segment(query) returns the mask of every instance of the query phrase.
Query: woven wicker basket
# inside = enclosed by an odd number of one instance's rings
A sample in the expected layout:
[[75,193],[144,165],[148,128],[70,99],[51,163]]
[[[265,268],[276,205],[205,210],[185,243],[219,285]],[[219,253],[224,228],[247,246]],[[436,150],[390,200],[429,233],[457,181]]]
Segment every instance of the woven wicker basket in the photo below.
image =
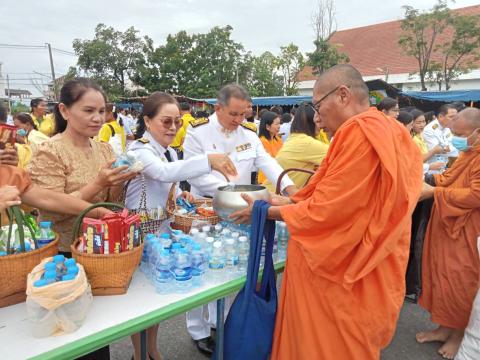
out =
[[[166,209],[169,216],[174,219],[170,226],[174,229],[180,230],[187,234],[189,233],[191,228],[194,221],[204,221],[212,225],[216,225],[219,221],[219,217],[217,215],[213,216],[191,215],[179,215],[177,212],[177,207],[175,199],[175,182],[171,188],[167,200]],[[199,207],[203,205],[212,206],[212,199],[198,199],[194,202],[197,207]]]
[[134,272],[140,263],[143,250],[143,243],[132,250],[117,254],[92,254],[82,253],[77,250],[79,239],[77,239],[71,246],[72,255],[78,263],[82,264],[84,268],[91,286],[93,295],[97,296],[106,295],[119,295],[127,292],[130,282]]
[[42,259],[56,255],[58,252],[58,246],[59,238],[57,234],[56,239],[43,247],[39,249],[23,253],[11,255],[3,256],[0,257],[0,308],[8,306],[22,302],[26,300],[26,290],[27,276],[35,266],[36,266],[40,263]]
[[99,296],[104,295],[119,295],[127,292],[130,282],[134,272],[140,263],[143,250],[143,243],[131,250],[116,254],[94,254],[80,253],[77,249],[80,240],[79,233],[83,218],[88,212],[97,207],[124,208],[121,205],[112,203],[98,203],[88,208],[79,215],[74,225],[73,234],[75,238],[71,246],[72,255],[78,263],[82,264],[84,268],[91,286],[93,295]]

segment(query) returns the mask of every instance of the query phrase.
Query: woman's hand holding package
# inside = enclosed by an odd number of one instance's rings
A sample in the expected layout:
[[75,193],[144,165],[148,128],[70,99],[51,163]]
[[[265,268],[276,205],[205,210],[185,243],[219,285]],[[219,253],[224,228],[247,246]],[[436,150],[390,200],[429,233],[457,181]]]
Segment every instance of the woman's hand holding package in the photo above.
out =
[[128,166],[123,166],[117,167],[112,169],[112,165],[115,161],[110,161],[99,173],[94,183],[103,189],[109,187],[120,185],[134,178],[138,175],[138,172],[129,171],[125,172],[128,168]]

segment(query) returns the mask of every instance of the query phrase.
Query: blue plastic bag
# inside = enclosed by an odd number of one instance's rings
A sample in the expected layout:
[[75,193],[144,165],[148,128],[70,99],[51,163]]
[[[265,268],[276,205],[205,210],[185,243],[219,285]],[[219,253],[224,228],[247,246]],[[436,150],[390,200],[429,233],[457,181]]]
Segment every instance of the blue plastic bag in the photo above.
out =
[[[268,359],[271,352],[277,306],[277,294],[274,269],[272,256],[275,230],[275,221],[267,220],[267,215],[270,205],[264,201],[256,201],[253,205],[250,250],[248,263],[246,283],[235,299],[231,308],[225,324],[224,341],[224,360],[239,360],[252,359],[259,360]],[[260,290],[257,292],[257,282],[259,271],[263,239],[266,239],[265,262]]]

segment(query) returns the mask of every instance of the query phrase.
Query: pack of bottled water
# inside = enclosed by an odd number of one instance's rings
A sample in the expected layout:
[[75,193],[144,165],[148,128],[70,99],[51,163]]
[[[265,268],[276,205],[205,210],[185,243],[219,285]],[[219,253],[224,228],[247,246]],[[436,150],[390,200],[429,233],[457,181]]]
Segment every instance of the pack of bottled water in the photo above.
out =
[[[178,230],[173,230],[169,233],[153,234],[147,234],[144,239],[144,249],[140,269],[155,287],[156,291],[161,294],[180,293],[186,293],[205,284],[219,284],[245,275],[247,270],[250,247],[250,226],[239,225],[229,222],[224,222],[219,224],[194,227],[186,234]],[[277,222],[276,228],[274,261],[285,259],[288,237],[288,232],[284,223]]]

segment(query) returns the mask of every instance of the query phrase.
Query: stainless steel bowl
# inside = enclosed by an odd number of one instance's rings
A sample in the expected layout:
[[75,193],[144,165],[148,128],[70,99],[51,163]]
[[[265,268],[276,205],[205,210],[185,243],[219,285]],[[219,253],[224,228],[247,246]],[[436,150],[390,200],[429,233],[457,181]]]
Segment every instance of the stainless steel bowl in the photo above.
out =
[[247,194],[255,200],[262,200],[269,201],[270,197],[270,193],[264,186],[256,185],[226,185],[218,188],[213,199],[213,207],[220,218],[227,219],[230,214],[239,210],[245,209],[248,205],[246,201],[241,196],[242,193]]

